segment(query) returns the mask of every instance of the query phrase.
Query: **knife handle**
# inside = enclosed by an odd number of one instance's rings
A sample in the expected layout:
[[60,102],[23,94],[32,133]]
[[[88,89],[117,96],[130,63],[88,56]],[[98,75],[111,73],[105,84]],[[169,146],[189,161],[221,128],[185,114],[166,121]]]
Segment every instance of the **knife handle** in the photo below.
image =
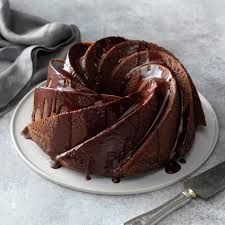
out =
[[193,198],[196,198],[196,194],[190,189],[187,189],[170,200],[166,202],[160,206],[146,213],[136,217],[123,224],[124,225],[154,225],[156,224],[161,220],[170,214],[174,211],[190,202]]

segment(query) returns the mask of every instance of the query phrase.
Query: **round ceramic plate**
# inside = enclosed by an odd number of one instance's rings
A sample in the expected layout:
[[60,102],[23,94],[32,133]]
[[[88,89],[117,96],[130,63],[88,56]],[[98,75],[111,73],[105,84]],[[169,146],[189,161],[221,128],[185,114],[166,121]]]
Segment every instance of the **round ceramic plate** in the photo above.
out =
[[181,170],[174,174],[167,174],[163,168],[159,170],[145,174],[141,176],[129,178],[123,178],[120,183],[115,184],[108,178],[92,176],[92,180],[88,181],[84,178],[84,174],[65,168],[56,169],[52,169],[49,164],[48,156],[42,152],[42,150],[33,142],[24,138],[21,134],[21,130],[31,121],[31,117],[33,102],[33,90],[31,90],[21,101],[15,110],[11,124],[11,133],[13,141],[20,156],[33,170],[42,176],[55,183],[75,190],[99,194],[116,195],[134,194],[152,191],[171,185],[185,178],[197,170],[208,158],[214,149],[218,135],[218,123],[216,115],[213,109],[207,100],[201,95],[200,96],[207,123],[207,127],[198,127],[195,140],[193,147],[186,157],[186,164],[182,164]]

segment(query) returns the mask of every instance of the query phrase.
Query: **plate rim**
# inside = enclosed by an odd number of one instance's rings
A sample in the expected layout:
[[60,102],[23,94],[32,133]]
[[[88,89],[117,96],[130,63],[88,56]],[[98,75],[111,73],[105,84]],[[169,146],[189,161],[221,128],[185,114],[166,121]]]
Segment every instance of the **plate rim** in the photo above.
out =
[[208,152],[203,159],[198,165],[191,169],[189,173],[181,177],[166,183],[162,185],[158,185],[153,188],[149,188],[149,187],[136,190],[127,190],[126,192],[122,191],[106,191],[102,190],[100,191],[88,189],[84,189],[66,184],[60,181],[57,177],[53,177],[49,175],[39,168],[34,165],[31,160],[30,160],[24,155],[23,151],[19,146],[17,143],[14,126],[17,113],[19,109],[23,104],[28,97],[33,92],[36,87],[43,85],[46,81],[44,81],[39,84],[33,87],[19,102],[14,110],[11,120],[10,126],[10,130],[11,138],[18,154],[27,165],[36,173],[40,176],[55,184],[74,190],[87,193],[102,195],[112,195],[116,196],[120,195],[127,195],[140,194],[144,193],[151,192],[165,188],[177,183],[182,180],[190,176],[200,168],[203,164],[207,162],[208,159],[213,152],[217,143],[219,134],[219,127],[218,118],[215,111],[210,103],[202,94],[198,92],[202,102],[206,103],[209,108],[209,112],[210,110],[215,116],[215,120],[214,122],[215,126],[214,141],[212,142]]

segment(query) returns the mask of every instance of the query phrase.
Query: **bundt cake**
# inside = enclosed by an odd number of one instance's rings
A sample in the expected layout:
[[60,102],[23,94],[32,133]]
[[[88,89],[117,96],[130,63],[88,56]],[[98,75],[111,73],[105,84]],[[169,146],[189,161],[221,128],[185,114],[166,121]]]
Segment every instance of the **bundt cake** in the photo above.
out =
[[184,156],[190,149],[194,141],[197,125],[207,126],[199,97],[195,87],[185,68],[175,56],[167,50],[155,44],[136,40],[128,40],[122,37],[107,37],[92,43],[77,43],[69,49],[66,59],[51,59],[49,65],[46,86],[36,88],[34,92],[34,100],[32,118],[32,122],[23,130],[23,134],[26,138],[30,138],[40,146],[45,153],[58,164],[85,173],[89,179],[91,174],[103,176],[109,176],[118,181],[119,177],[138,175],[166,165],[171,161]]

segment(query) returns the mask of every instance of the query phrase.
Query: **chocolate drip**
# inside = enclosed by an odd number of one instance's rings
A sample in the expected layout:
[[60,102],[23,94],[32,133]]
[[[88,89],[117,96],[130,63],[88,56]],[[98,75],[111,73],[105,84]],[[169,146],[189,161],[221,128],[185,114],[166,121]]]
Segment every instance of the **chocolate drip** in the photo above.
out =
[[88,174],[86,177],[86,180],[91,180],[91,178]]
[[88,160],[88,162],[86,168],[86,180],[91,180],[91,176],[90,175],[94,169],[95,165],[95,161],[93,157],[91,155]]
[[119,183],[120,182],[120,178],[118,177],[113,177],[112,180],[113,183]]
[[178,172],[181,168],[181,166],[175,161],[171,161],[166,165],[165,170],[165,172],[169,174],[173,174]]
[[186,162],[187,161],[183,158],[180,158],[179,161],[180,163],[185,164]]

